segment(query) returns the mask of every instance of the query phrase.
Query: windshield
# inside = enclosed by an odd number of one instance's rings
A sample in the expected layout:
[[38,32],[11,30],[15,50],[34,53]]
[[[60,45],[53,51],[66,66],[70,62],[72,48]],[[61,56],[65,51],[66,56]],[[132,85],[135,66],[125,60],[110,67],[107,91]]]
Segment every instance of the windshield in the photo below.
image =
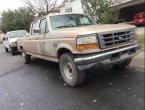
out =
[[8,32],[7,35],[9,38],[13,38],[20,37],[24,37],[29,33],[25,30],[22,30],[18,31]]
[[64,15],[50,16],[50,21],[52,29],[56,30],[57,29],[64,28],[77,27],[89,25],[93,25],[96,23],[94,21],[87,16],[80,14],[71,14],[69,15]]

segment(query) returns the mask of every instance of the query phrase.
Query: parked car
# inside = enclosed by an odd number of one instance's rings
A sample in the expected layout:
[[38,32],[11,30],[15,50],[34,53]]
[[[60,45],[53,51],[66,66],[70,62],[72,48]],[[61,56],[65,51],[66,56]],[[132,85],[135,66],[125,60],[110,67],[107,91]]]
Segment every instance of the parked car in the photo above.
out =
[[42,59],[59,63],[60,72],[65,82],[69,85],[74,87],[80,85],[84,82],[86,74],[85,75],[85,70],[90,69],[94,67],[106,66],[111,65],[117,68],[123,68],[127,67],[130,63],[133,57],[139,52],[140,46],[136,40],[136,32],[135,34],[136,27],[132,25],[122,24],[111,24],[97,25],[91,18],[86,15],[82,14],[49,14],[48,16],[41,19],[37,21],[32,23],[30,29],[30,36],[28,37],[18,39],[17,43],[19,51],[21,51],[25,63],[30,63],[32,56]]
[[11,51],[11,54],[14,55],[15,55],[18,50],[17,47],[17,39],[20,37],[24,37],[29,35],[29,33],[25,30],[16,30],[18,31],[13,31],[7,32],[5,36],[3,38],[3,42],[6,53],[7,52]]
[[145,11],[137,13],[134,17],[134,21],[133,21],[135,25],[144,25],[145,23]]

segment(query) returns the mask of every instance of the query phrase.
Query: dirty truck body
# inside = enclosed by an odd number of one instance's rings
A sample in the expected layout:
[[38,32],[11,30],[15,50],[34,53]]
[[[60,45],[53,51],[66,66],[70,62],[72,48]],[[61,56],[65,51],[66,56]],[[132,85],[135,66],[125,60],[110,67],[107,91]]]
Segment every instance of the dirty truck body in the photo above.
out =
[[132,25],[122,24],[97,24],[89,17],[85,15],[81,14],[53,14],[43,18],[37,21],[32,23],[30,29],[30,34],[31,36],[19,39],[17,43],[19,51],[22,51],[22,55],[24,59],[25,63],[29,63],[31,56],[37,57],[43,59],[59,63],[61,75],[66,83],[71,86],[77,86],[83,83],[85,78],[85,70],[92,68],[96,66],[103,66],[110,65],[122,68],[127,66],[130,64],[132,57],[138,54],[140,47],[137,43],[135,29],[136,31],[136,27]]

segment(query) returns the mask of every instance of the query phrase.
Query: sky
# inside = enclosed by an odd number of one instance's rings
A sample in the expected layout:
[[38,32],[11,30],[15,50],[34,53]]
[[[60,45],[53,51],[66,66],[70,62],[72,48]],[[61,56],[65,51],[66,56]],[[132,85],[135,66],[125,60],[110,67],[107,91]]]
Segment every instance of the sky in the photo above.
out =
[[[13,10],[26,5],[25,4],[23,1],[25,0],[0,0],[0,13],[4,11],[4,10],[11,9]],[[58,0],[59,4],[62,0]]]
[[25,5],[24,1],[23,3],[22,0],[0,0],[0,12],[3,12],[5,10],[10,9],[14,10],[12,9],[16,9]]

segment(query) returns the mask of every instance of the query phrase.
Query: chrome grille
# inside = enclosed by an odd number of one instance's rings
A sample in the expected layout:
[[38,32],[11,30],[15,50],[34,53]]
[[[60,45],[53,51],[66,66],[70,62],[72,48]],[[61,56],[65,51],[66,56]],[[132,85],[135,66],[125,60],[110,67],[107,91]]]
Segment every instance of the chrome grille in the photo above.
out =
[[100,46],[102,49],[111,47],[124,44],[134,42],[135,38],[134,40],[135,36],[135,30],[131,29],[133,30],[126,30],[120,31],[116,31],[104,33],[100,33],[98,34],[100,45]]

